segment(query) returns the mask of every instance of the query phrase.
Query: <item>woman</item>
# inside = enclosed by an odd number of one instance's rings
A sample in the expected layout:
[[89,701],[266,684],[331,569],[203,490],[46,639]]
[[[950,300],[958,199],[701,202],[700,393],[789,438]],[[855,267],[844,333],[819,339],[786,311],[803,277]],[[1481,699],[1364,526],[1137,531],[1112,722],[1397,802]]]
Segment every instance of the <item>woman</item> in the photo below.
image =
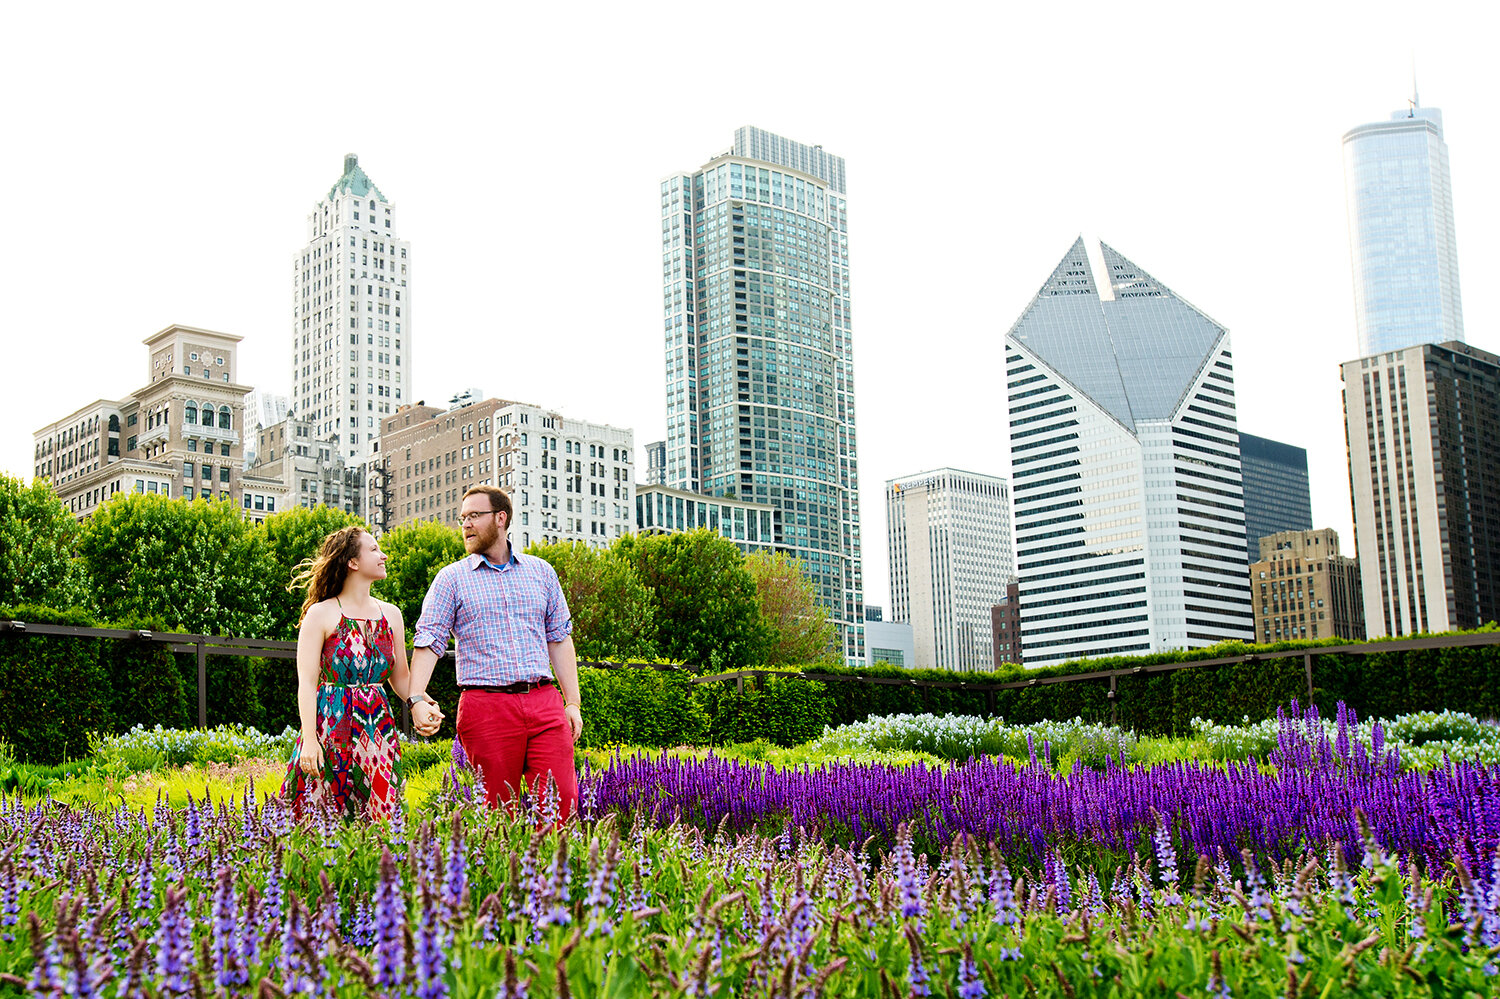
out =
[[406,698],[410,682],[401,612],[393,605],[374,598],[370,592],[372,582],[386,577],[386,557],[375,538],[361,527],[348,526],[325,538],[315,558],[301,564],[290,588],[306,586],[297,650],[300,731],[281,791],[299,818],[307,808],[330,808],[344,815],[387,820],[402,807],[395,765],[399,755],[397,728],[382,684],[388,681],[399,697]]

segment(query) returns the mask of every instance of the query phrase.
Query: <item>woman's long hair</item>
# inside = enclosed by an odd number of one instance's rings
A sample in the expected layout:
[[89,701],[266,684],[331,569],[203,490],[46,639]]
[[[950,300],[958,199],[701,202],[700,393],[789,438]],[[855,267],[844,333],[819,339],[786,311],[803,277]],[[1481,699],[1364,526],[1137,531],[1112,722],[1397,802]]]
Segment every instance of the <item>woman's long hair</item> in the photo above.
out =
[[305,586],[306,596],[299,615],[299,623],[314,604],[336,596],[342,591],[349,572],[348,563],[359,557],[362,547],[362,535],[368,532],[359,525],[350,525],[333,532],[323,539],[315,556],[296,565],[288,590],[293,592]]

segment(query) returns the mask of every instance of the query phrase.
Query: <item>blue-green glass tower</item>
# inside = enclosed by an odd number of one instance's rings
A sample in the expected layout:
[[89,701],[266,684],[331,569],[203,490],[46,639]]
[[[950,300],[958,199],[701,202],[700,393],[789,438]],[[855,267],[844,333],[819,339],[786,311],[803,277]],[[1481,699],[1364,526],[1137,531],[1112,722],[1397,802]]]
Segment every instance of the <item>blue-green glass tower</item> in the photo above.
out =
[[772,504],[782,510],[781,548],[802,561],[838,628],[844,659],[856,665],[864,662],[863,610],[844,159],[760,129],[738,128],[732,147],[693,172],[673,175],[661,184],[667,437],[666,486]]

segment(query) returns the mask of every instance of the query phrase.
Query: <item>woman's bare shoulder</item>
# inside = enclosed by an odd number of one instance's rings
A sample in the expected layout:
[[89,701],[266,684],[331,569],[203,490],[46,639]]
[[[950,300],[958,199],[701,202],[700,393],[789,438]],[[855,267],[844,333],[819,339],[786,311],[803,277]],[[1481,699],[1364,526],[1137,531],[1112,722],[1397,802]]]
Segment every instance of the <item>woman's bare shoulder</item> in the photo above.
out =
[[328,599],[315,603],[309,607],[303,618],[302,626],[316,628],[326,633],[334,629],[342,618],[342,612],[336,600]]

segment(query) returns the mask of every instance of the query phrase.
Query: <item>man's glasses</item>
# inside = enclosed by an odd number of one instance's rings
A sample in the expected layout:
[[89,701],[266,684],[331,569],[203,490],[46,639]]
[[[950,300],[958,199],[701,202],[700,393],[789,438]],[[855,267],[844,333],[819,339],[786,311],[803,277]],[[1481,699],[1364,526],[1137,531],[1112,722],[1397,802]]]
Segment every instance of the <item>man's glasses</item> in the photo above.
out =
[[483,511],[476,511],[464,514],[459,518],[461,524],[467,525],[483,517],[500,512],[502,512],[494,509]]

